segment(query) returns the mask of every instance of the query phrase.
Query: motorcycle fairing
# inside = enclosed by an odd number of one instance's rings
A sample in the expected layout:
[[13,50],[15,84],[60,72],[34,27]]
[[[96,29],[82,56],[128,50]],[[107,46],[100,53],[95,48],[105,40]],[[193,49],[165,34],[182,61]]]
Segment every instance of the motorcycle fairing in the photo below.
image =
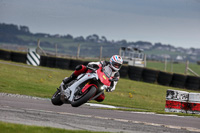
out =
[[94,84],[86,84],[82,90],[81,90],[83,94],[88,88],[90,88],[92,86],[96,86],[94,87],[99,88]]
[[99,78],[101,82],[107,86],[110,86],[111,84],[110,79],[109,81],[109,76],[108,78],[102,70],[102,68],[101,68],[97,70],[97,73]]
[[95,74],[91,73],[87,73],[83,75],[82,73],[79,77],[80,77],[82,78],[78,78],[78,79],[75,83],[70,86],[65,90],[64,91],[66,93],[68,92],[66,91],[68,88],[71,92],[71,94],[68,100],[71,102],[72,102],[74,98],[74,94],[76,90],[77,87],[82,83],[87,80],[95,78],[98,79],[98,76]]

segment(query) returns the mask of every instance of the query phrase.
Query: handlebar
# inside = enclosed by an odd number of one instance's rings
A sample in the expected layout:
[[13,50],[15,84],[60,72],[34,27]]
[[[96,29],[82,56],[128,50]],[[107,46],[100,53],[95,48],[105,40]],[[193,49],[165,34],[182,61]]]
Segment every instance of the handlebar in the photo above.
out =
[[87,65],[87,69],[89,69],[95,72],[97,70],[95,68],[89,67]]
[[109,81],[118,81],[120,79],[116,78],[112,78],[114,79],[109,79]]

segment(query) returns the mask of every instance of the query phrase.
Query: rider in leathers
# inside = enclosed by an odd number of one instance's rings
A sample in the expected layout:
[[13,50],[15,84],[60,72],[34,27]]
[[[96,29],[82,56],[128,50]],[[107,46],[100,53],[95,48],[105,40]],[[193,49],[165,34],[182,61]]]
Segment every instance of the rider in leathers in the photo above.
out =
[[[112,81],[111,84],[110,88],[109,88],[105,91],[109,92],[113,92],[111,91],[115,90],[116,85],[118,80],[119,80],[120,76],[119,71],[123,63],[123,59],[118,55],[113,55],[110,59],[109,63],[108,61],[101,61],[101,63],[104,67],[108,66],[109,67],[112,69],[112,73],[111,77],[114,77],[112,78],[116,80],[114,81]],[[90,62],[90,64],[89,62],[87,66],[84,66],[86,65],[78,65],[75,69],[75,70],[69,78],[66,78],[63,80],[64,86],[73,80],[74,80],[81,74],[86,72],[87,71],[87,67],[88,66],[88,67],[98,68],[98,66],[100,63],[100,62]],[[102,102],[105,98],[104,92],[103,95],[102,93],[99,97],[98,96],[95,100],[99,102]]]

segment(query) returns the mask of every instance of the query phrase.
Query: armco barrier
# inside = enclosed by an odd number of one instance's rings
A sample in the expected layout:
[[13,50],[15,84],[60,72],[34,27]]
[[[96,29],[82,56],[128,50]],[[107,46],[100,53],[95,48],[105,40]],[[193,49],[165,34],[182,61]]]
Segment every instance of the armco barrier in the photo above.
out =
[[157,79],[159,72],[160,71],[150,69],[144,68],[142,75],[142,78],[144,82],[153,83],[155,83]]
[[5,60],[11,60],[11,52],[9,51],[4,50],[0,50],[0,59]]
[[185,84],[185,88],[193,90],[200,90],[200,77],[188,76],[187,77]]
[[142,77],[143,69],[145,68],[133,66],[128,66],[128,76],[131,80],[140,81],[141,81]]
[[188,107],[188,111],[186,112],[193,114],[200,114],[200,93],[189,93]]
[[165,72],[160,71],[158,75],[158,76],[157,80],[158,84],[162,85],[169,86],[172,80],[172,78],[173,74]]
[[175,74],[174,72],[170,86],[174,87],[183,88],[185,87],[185,83],[187,78],[187,76],[179,74]]
[[188,107],[188,103],[187,103],[189,95],[189,93],[185,91],[171,90],[167,90],[166,99],[165,112],[176,112],[187,113]]
[[27,53],[21,53],[15,52],[11,52],[11,61],[23,63],[26,63],[27,57]]

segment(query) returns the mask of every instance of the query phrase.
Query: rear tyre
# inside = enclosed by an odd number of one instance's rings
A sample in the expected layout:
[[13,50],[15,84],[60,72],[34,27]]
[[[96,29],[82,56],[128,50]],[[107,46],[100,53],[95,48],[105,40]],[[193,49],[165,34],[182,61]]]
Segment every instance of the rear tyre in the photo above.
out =
[[[92,98],[95,94],[97,89],[95,88],[97,87],[92,86],[88,91],[81,95],[77,95],[76,97],[75,96],[74,102],[73,102],[70,104],[74,107],[78,107],[85,103]],[[76,98],[77,96],[78,96],[77,100]]]
[[60,89],[58,89],[54,94],[51,99],[52,104],[57,106],[61,106],[63,103],[60,99],[61,94],[60,93]]

